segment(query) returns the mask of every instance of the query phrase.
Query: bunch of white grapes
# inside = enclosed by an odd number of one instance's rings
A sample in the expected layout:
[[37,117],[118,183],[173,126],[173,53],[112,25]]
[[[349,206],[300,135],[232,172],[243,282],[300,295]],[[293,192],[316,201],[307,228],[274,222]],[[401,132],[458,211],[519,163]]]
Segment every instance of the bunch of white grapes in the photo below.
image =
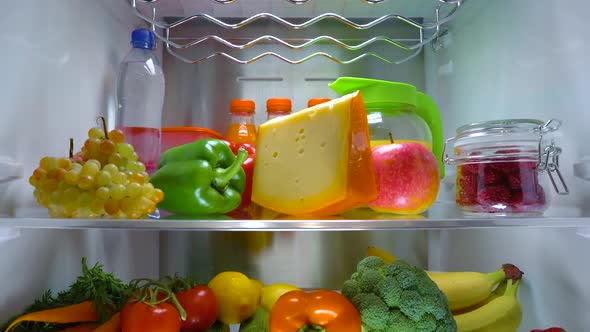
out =
[[154,212],[158,203],[163,200],[163,192],[153,187],[145,170],[145,165],[140,161],[132,145],[124,142],[125,136],[120,130],[112,130],[106,135],[102,129],[95,127],[89,130],[88,137],[81,151],[68,158],[45,157],[40,160],[39,167],[35,169],[29,180],[30,184],[35,187],[34,196],[41,205],[47,208],[51,217],[66,218],[97,218],[109,216],[116,218],[130,218],[135,219]]

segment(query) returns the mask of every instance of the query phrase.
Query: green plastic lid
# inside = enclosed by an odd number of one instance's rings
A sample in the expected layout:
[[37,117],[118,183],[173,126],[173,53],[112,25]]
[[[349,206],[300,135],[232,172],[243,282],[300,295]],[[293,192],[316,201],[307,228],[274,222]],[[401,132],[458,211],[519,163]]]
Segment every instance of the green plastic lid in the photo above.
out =
[[417,90],[415,86],[409,84],[403,83],[372,79],[349,77],[340,77],[328,86],[341,95],[345,95],[360,90],[366,107],[369,108],[375,108],[386,107],[397,104],[407,104],[416,106],[416,96]]

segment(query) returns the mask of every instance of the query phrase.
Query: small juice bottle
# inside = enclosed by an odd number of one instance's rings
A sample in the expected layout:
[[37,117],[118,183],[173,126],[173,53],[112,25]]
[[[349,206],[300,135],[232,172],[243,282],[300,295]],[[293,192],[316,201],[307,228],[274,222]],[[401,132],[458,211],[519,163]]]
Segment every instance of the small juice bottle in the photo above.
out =
[[234,143],[247,143],[252,145],[256,145],[256,128],[254,122],[255,104],[253,100],[239,99],[233,99],[230,104],[230,112],[231,116],[230,120],[230,124],[225,135],[225,139]]
[[278,117],[290,114],[292,110],[292,104],[290,98],[269,98],[266,103],[267,111],[267,121],[272,119]]
[[313,99],[309,99],[307,105],[308,109],[310,107],[316,106],[315,105],[330,101],[332,99],[328,98],[311,98]]

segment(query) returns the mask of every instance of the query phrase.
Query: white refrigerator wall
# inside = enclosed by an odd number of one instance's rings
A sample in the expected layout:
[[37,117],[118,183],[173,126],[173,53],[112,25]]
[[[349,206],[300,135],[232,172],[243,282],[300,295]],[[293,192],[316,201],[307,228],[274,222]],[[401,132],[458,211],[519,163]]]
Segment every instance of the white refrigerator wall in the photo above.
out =
[[[70,0],[66,1],[2,1],[3,18],[0,22],[0,41],[3,45],[0,60],[0,155],[7,155],[24,164],[24,178],[9,184],[0,184],[0,214],[35,206],[28,178],[42,156],[67,156],[70,136],[76,140],[75,149],[80,150],[90,126],[94,126],[96,116],[114,108],[115,79],[119,63],[129,49],[130,31],[138,23],[125,1],[115,0],[89,1]],[[158,269],[158,232],[101,231],[97,230],[81,231],[10,230],[0,228],[0,278],[3,282],[0,304],[0,320],[4,320],[21,309],[48,288],[59,290],[66,288],[80,272],[80,258],[87,255],[90,264],[100,261],[108,271],[117,271],[117,276],[126,279],[137,276],[156,276]]]
[[[561,169],[565,176],[571,192],[567,197],[552,196],[552,207],[547,215],[587,215],[584,205],[590,198],[590,183],[573,177],[572,164],[590,153],[588,125],[590,121],[587,98],[590,87],[588,76],[590,65],[587,58],[590,48],[586,32],[590,26],[587,16],[590,6],[586,0],[573,0],[566,3],[546,0],[511,0],[473,1],[467,3],[443,41],[447,46],[436,53],[429,48],[426,54],[427,92],[435,98],[443,114],[446,138],[453,136],[457,127],[463,124],[494,119],[511,118],[561,119],[563,123],[560,144],[563,149]],[[586,229],[543,229],[520,228],[516,229],[447,231],[441,233],[439,260],[432,269],[455,270],[470,269],[484,271],[506,262],[511,262],[524,269],[526,281],[520,293],[526,315],[521,331],[528,331],[533,328],[561,325],[569,331],[586,331],[590,325],[590,318],[586,313],[590,300],[590,289],[586,286],[590,268],[586,263],[590,245]]]

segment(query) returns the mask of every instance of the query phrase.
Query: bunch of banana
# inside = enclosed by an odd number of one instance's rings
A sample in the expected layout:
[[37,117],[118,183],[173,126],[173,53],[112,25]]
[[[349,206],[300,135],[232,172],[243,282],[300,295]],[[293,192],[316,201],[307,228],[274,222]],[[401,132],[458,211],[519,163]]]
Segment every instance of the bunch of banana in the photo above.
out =
[[[435,272],[425,271],[446,296],[457,325],[457,332],[516,332],[522,320],[522,308],[517,299],[517,292],[523,273],[515,266],[511,264],[505,264],[496,271],[488,273],[472,272]],[[378,256],[388,264],[397,258],[384,251],[374,247],[368,247],[366,256]]]

